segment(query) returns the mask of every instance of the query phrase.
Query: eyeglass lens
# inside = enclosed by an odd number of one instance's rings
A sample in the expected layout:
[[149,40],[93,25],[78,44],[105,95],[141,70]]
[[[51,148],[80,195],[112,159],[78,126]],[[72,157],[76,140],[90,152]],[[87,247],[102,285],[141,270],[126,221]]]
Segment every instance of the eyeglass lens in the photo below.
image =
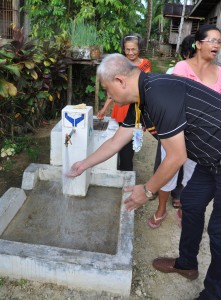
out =
[[211,44],[216,44],[221,45],[221,40],[219,40],[212,38],[214,39],[202,40],[201,41],[210,43]]

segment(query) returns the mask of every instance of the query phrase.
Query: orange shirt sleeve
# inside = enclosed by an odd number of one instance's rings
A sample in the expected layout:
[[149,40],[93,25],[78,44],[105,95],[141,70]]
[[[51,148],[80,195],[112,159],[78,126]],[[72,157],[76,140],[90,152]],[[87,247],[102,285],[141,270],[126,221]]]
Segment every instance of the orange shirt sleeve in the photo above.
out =
[[151,62],[147,59],[143,59],[143,60],[139,66],[138,66],[140,69],[146,73],[151,72]]

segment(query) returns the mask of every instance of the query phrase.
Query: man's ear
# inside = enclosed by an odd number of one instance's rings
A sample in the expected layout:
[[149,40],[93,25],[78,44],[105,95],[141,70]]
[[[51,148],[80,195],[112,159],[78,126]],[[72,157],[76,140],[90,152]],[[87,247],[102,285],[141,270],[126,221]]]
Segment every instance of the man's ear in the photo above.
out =
[[115,81],[123,88],[127,87],[126,86],[127,80],[126,82],[126,77],[122,75],[116,75],[115,77]]

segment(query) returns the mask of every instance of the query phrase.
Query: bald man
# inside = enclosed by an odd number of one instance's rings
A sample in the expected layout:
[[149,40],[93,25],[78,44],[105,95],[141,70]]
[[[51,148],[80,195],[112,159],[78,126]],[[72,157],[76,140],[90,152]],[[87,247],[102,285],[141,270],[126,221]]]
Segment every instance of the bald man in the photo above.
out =
[[71,168],[69,176],[77,176],[87,169],[106,160],[115,154],[133,138],[135,122],[135,104],[138,103],[141,111],[141,120],[142,126],[159,139],[166,152],[166,156],[153,176],[143,185],[136,185],[125,190],[132,193],[125,201],[126,208],[130,211],[136,209],[151,199],[158,190],[168,182],[185,162],[188,157],[197,163],[194,173],[181,195],[181,201],[183,214],[182,219],[182,230],[179,249],[179,258],[158,258],[153,261],[153,266],[161,272],[170,273],[177,273],[191,280],[198,278],[198,266],[197,257],[204,226],[204,213],[209,202],[214,198],[214,208],[209,221],[208,231],[210,238],[212,260],[204,282],[205,287],[197,299],[217,300],[221,298],[221,95],[199,83],[186,78],[176,76],[148,73],[144,73],[121,54],[109,54],[98,67],[97,74],[109,97],[120,106],[127,104],[131,104],[124,122],[113,137],[108,140],[95,152],[82,161],[75,163]]

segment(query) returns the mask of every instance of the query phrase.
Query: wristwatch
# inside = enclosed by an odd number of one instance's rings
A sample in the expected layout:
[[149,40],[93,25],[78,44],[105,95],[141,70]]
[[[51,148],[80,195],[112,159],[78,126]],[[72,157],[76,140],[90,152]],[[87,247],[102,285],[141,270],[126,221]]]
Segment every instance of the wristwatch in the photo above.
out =
[[155,199],[156,195],[156,193],[154,193],[147,189],[146,184],[142,185],[144,186],[144,191],[148,199],[151,200]]

